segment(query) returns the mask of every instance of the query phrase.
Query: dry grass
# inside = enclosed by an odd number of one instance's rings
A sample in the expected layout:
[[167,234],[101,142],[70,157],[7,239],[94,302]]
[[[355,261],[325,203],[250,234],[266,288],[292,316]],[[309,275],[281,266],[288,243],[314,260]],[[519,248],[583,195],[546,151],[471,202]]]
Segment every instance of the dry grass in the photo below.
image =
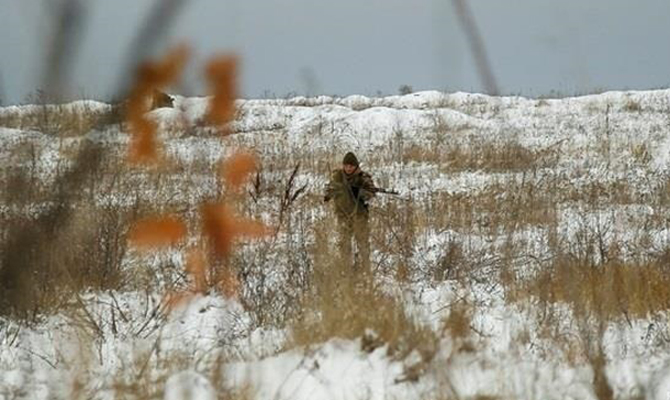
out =
[[48,135],[60,137],[73,137],[85,135],[95,129],[101,129],[111,125],[118,124],[122,121],[121,108],[117,106],[110,106],[106,109],[94,110],[87,106],[76,107],[66,104],[60,105],[45,104],[30,107],[31,109],[16,113],[10,111],[0,112],[0,127],[40,132]]
[[96,210],[80,208],[66,225],[57,227],[58,235],[54,235],[54,226],[50,224],[43,224],[44,220],[17,217],[4,221],[5,235],[19,231],[32,239],[28,242],[16,243],[16,237],[5,239],[6,247],[2,254],[6,263],[1,275],[2,287],[3,314],[17,317],[30,321],[34,321],[43,315],[56,312],[69,303],[76,294],[89,290],[118,290],[129,286],[128,276],[122,265],[127,249],[125,235],[125,227],[132,217],[133,211],[111,208]]
[[[665,315],[670,306],[670,279],[667,274],[668,250],[656,251],[641,237],[641,243],[634,245],[617,240],[607,240],[605,236],[610,227],[603,226],[594,227],[590,224],[574,234],[576,242],[571,244],[563,243],[559,240],[550,242],[552,255],[538,265],[533,273],[511,274],[503,279],[507,301],[527,306],[537,320],[537,332],[539,337],[546,339],[557,349],[561,350],[567,361],[573,365],[586,363],[591,366],[593,373],[593,386],[597,398],[603,400],[613,400],[613,390],[605,372],[608,360],[604,347],[605,330],[609,327],[633,326],[633,322],[653,319]],[[636,256],[623,256],[624,247],[635,247],[638,252]]]
[[438,229],[447,226],[451,229],[467,232],[478,231],[485,231],[494,234],[498,232],[513,232],[529,226],[553,226],[556,221],[556,203],[553,193],[546,191],[532,183],[519,182],[514,178],[497,183],[493,183],[482,190],[473,194],[469,193],[459,194],[437,193],[429,198],[420,211],[431,217],[426,219],[426,226],[433,226]]
[[388,345],[387,351],[391,356],[402,359],[413,350],[418,350],[428,363],[437,349],[437,337],[434,332],[417,321],[404,308],[401,300],[397,295],[386,292],[375,283],[373,271],[354,270],[351,265],[341,262],[336,249],[332,245],[332,231],[328,228],[336,221],[328,219],[317,227],[316,238],[310,249],[313,265],[311,284],[303,291],[298,312],[290,323],[292,338],[291,346],[307,346],[322,343],[334,337],[353,339],[361,339],[361,346],[366,351],[372,351],[378,347]]
[[[162,354],[155,348],[133,353],[132,358],[112,379],[112,387],[107,391],[112,393],[115,399],[139,400],[158,399],[164,398],[167,381],[176,374],[185,371],[191,371],[208,380],[217,399],[224,400],[249,400],[254,398],[254,389],[246,384],[239,387],[231,387],[225,380],[225,373],[223,367],[227,361],[221,357],[215,357],[213,362],[205,364],[194,359],[192,355],[181,352],[171,352],[167,354]],[[88,396],[98,394],[93,389],[89,389]]]
[[[6,220],[2,230],[0,282],[3,288],[0,300],[4,315],[16,315],[32,320],[45,311],[55,309],[70,297],[73,289],[77,291],[90,287],[104,288],[117,287],[121,284],[120,265],[125,246],[120,238],[118,229],[119,223],[124,217],[120,214],[87,210],[83,190],[90,176],[94,176],[101,165],[101,150],[87,143],[82,148],[73,167],[59,176],[49,188],[49,200],[35,216],[9,214],[5,216]],[[17,192],[7,197],[26,205],[35,205],[29,195],[39,192],[32,185],[40,181],[23,177],[16,180],[11,190]]]
[[482,171],[491,173],[504,172],[532,171],[541,168],[551,168],[556,164],[557,154],[550,150],[542,151],[528,149],[512,138],[496,141],[489,141],[471,137],[465,144],[448,144],[442,154],[441,169],[447,173],[462,171]]
[[518,287],[513,287],[515,301],[525,301],[535,297],[543,307],[550,307],[554,304],[568,304],[577,314],[589,316],[594,315],[599,319],[606,321],[628,321],[645,318],[670,308],[670,278],[667,273],[668,256],[664,254],[657,258],[642,262],[629,262],[618,259],[609,260],[605,263],[597,265],[566,255],[557,256],[549,266],[530,279],[520,282]]
[[543,168],[551,168],[555,166],[559,155],[553,147],[543,150],[535,150],[527,148],[512,137],[495,140],[491,140],[473,135],[464,136],[458,133],[447,133],[438,131],[427,143],[419,143],[413,142],[405,144],[403,135],[398,133],[389,147],[396,160],[406,163],[425,163],[439,166],[440,172],[448,174],[466,171],[479,171],[492,173],[532,171]]
[[391,357],[402,359],[415,349],[420,353],[424,362],[429,364],[438,348],[438,336],[429,328],[424,326],[405,310],[399,298],[383,291],[375,286],[371,275],[363,273],[353,273],[346,267],[337,262],[325,262],[318,264],[314,279],[314,292],[307,294],[302,300],[300,313],[291,324],[292,338],[291,346],[308,346],[323,343],[332,338],[360,339],[362,350],[370,352],[381,346],[387,346],[387,352]]

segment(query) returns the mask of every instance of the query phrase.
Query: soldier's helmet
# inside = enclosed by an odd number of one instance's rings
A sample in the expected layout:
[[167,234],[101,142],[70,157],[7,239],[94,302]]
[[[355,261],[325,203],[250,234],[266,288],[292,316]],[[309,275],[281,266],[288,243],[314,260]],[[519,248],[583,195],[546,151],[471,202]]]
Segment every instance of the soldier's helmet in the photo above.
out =
[[351,152],[348,152],[344,157],[342,162],[343,164],[352,165],[357,167],[359,166],[359,162],[355,155]]

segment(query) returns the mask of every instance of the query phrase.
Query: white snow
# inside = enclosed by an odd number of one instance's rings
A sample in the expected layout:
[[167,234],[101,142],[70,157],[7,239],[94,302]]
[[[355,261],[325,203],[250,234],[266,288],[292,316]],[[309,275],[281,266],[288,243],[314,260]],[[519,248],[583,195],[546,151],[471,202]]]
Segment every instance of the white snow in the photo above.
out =
[[164,400],[217,400],[216,392],[214,388],[206,378],[194,371],[182,371],[171,376],[167,381],[165,385],[165,393]]

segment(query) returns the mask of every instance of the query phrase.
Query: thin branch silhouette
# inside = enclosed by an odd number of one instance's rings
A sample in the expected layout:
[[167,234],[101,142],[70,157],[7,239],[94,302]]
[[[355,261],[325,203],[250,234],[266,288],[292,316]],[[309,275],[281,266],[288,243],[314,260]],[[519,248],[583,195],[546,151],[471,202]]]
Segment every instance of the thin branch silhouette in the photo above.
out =
[[80,0],[63,0],[54,12],[54,25],[44,65],[42,86],[48,100],[59,99],[64,96],[69,85],[69,73],[72,69],[72,63],[75,59],[74,55],[78,46],[85,17],[85,7]]
[[489,61],[483,39],[476,24],[474,16],[466,1],[468,0],[452,0],[455,11],[465,33],[471,50],[473,54],[474,60],[483,85],[486,92],[491,95],[499,95],[498,86]]
[[104,151],[101,146],[91,141],[87,141],[79,152],[71,168],[57,179],[51,186],[53,193],[52,206],[32,222],[11,230],[7,240],[0,246],[0,315],[15,314],[23,318],[33,317],[35,283],[35,275],[44,264],[48,255],[44,250],[50,248],[75,212],[73,206],[82,195],[80,188],[88,177],[100,170]]
[[158,0],[155,4],[131,45],[128,53],[126,57],[125,66],[121,68],[121,74],[115,87],[120,89],[112,100],[119,100],[125,98],[129,90],[132,83],[131,78],[135,76],[136,70],[140,63],[149,56],[151,52],[172,25],[179,13],[181,9],[185,4],[187,0]]
[[0,70],[0,107],[2,107],[3,106],[6,99],[7,94],[5,91],[5,84],[4,82],[2,70]]

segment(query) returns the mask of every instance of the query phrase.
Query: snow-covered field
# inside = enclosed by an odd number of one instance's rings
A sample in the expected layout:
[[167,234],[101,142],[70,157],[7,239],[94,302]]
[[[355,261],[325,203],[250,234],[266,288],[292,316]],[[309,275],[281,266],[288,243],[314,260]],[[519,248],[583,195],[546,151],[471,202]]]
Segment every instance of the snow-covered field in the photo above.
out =
[[[71,165],[73,150],[90,141],[107,151],[103,170],[84,182],[72,218],[95,218],[126,209],[174,211],[194,222],[200,202],[226,195],[215,175],[218,163],[240,148],[251,149],[260,159],[261,171],[241,201],[239,211],[277,228],[271,237],[238,246],[232,261],[242,286],[238,296],[229,297],[212,290],[176,307],[165,307],[164,295],[190,284],[183,270],[185,246],[149,255],[124,249],[117,263],[123,283],[97,290],[94,285],[69,297],[64,306],[26,322],[0,312],[0,399],[141,398],[190,399],[242,398],[265,399],[670,399],[670,329],[664,290],[633,288],[625,279],[619,292],[600,294],[583,308],[564,293],[548,304],[529,282],[563,260],[599,272],[614,265],[662,268],[670,242],[670,90],[638,92],[615,92],[565,99],[535,99],[427,92],[381,98],[357,96],[238,101],[238,116],[225,138],[203,123],[208,99],[176,97],[175,107],[151,111],[158,124],[169,164],[156,172],[127,168],[122,164],[129,138],[119,123],[93,124],[77,134],[59,135],[54,125],[67,113],[105,114],[112,106],[87,100],[63,106],[19,106],[0,108],[0,170],[6,195],[0,196],[2,223],[18,216],[35,218],[53,207],[53,188]],[[365,307],[372,294],[323,289],[339,277],[327,274],[336,236],[331,213],[321,200],[328,173],[347,151],[354,151],[379,185],[400,191],[400,197],[378,195],[371,207],[374,299]],[[8,195],[15,174],[25,173],[37,189],[25,196]],[[402,322],[379,323],[389,311],[378,304],[393,304]],[[352,320],[363,322],[360,330],[340,328]],[[282,198],[305,187],[288,206]],[[587,278],[569,275],[568,288]],[[596,304],[606,297],[619,305]],[[354,304],[350,314],[342,304]]]

